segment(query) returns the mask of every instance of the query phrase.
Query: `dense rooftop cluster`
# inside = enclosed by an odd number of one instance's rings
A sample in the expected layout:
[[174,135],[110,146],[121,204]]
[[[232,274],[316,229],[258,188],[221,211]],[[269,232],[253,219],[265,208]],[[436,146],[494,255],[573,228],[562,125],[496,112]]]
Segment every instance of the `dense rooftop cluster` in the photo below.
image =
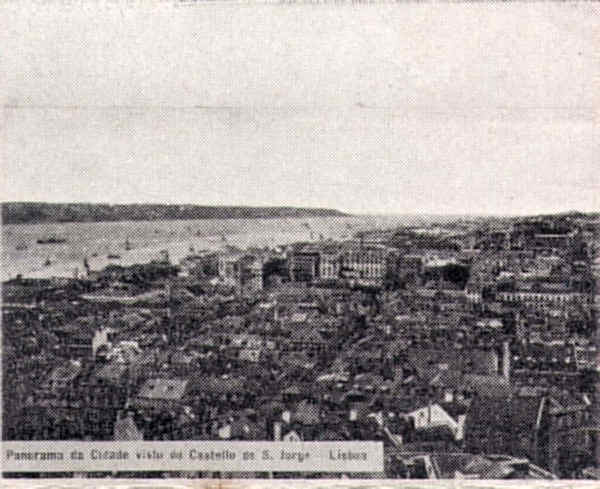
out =
[[[462,477],[513,478],[596,477],[600,457],[597,346],[595,223],[584,215],[518,219],[506,219],[359,232],[347,241],[322,240],[275,248],[194,252],[177,264],[163,260],[129,267],[113,265],[77,279],[18,279],[3,283],[3,438],[23,440],[180,440],[380,440],[384,442],[385,472],[371,477],[402,478]],[[279,477],[309,474],[274,474]]]

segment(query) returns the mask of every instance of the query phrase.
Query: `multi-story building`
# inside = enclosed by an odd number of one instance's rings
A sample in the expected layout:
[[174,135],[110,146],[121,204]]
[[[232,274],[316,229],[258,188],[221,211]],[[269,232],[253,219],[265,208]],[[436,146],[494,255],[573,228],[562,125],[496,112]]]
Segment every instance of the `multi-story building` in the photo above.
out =
[[520,304],[527,305],[535,309],[544,310],[551,308],[556,308],[570,304],[591,305],[592,300],[590,294],[571,292],[540,291],[536,292],[524,291],[515,291],[513,292],[498,292],[495,297],[501,301],[514,304]]
[[262,270],[262,262],[260,258],[253,255],[240,253],[234,253],[220,256],[218,265],[219,277],[224,284],[234,287],[238,293],[251,293],[259,291],[263,289]]
[[289,275],[292,280],[302,282],[311,282],[318,278],[319,278],[320,268],[320,253],[318,248],[312,245],[302,245],[294,248],[289,254],[288,259]]
[[562,249],[571,247],[575,241],[577,234],[574,230],[570,232],[558,234],[559,233],[536,233],[534,236],[534,246],[538,249]]
[[342,266],[342,253],[340,247],[332,245],[330,246],[324,246],[320,251],[320,260],[319,265],[320,279],[327,281],[337,280],[340,278]]
[[341,273],[343,277],[359,285],[364,285],[381,286],[387,273],[388,261],[390,254],[390,248],[383,246],[367,246],[352,243],[345,246],[342,253],[342,266]]

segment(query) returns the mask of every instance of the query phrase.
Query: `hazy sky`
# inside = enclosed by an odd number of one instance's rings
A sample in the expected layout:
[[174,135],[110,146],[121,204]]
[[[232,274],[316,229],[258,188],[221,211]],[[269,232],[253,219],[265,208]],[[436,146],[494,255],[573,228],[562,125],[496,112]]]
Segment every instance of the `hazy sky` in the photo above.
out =
[[528,213],[567,210],[600,210],[600,133],[599,128],[600,60],[598,20],[591,3],[345,5],[206,5],[177,9],[166,3],[153,7],[127,7],[125,2],[94,10],[91,3],[60,9],[60,3],[9,2],[0,7],[0,85],[4,106],[0,129],[2,163],[1,200],[125,202],[322,206],[367,213]]

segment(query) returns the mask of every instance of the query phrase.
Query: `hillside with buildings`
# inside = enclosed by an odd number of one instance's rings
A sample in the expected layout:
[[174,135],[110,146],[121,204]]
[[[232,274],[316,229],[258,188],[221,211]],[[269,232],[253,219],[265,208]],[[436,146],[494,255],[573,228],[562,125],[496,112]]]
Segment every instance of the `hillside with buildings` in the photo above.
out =
[[7,202],[1,204],[2,210],[2,223],[7,224],[18,224],[64,222],[88,222],[142,220],[240,219],[263,218],[301,218],[346,216],[342,212],[332,209],[271,206],[269,207],[231,206],[176,205],[156,204],[119,204],[115,205],[100,203],[45,203],[23,202]]
[[[125,266],[115,264],[74,278],[16,279],[3,283],[3,440],[169,440],[382,441],[385,469],[374,478],[599,478],[600,440],[598,341],[598,221],[585,216],[545,217],[459,222],[449,225],[409,226],[361,231],[345,240],[317,239],[268,248],[193,250],[183,259],[173,263],[167,253],[151,263]],[[303,477],[303,473],[275,473],[273,477]],[[199,472],[193,476],[208,477],[213,473]],[[244,476],[261,477],[266,475],[252,472]]]

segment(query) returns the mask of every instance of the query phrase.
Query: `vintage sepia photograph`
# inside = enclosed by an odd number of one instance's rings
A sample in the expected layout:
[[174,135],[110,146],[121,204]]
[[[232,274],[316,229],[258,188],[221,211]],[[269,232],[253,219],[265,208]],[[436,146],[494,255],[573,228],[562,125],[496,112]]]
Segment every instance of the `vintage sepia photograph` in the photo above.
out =
[[91,1],[8,1],[0,4],[0,93],[1,309],[1,484],[46,479],[257,479],[268,483],[342,479],[377,486],[376,481],[468,479],[503,480],[600,480],[600,129],[599,11],[593,2],[401,2]]

